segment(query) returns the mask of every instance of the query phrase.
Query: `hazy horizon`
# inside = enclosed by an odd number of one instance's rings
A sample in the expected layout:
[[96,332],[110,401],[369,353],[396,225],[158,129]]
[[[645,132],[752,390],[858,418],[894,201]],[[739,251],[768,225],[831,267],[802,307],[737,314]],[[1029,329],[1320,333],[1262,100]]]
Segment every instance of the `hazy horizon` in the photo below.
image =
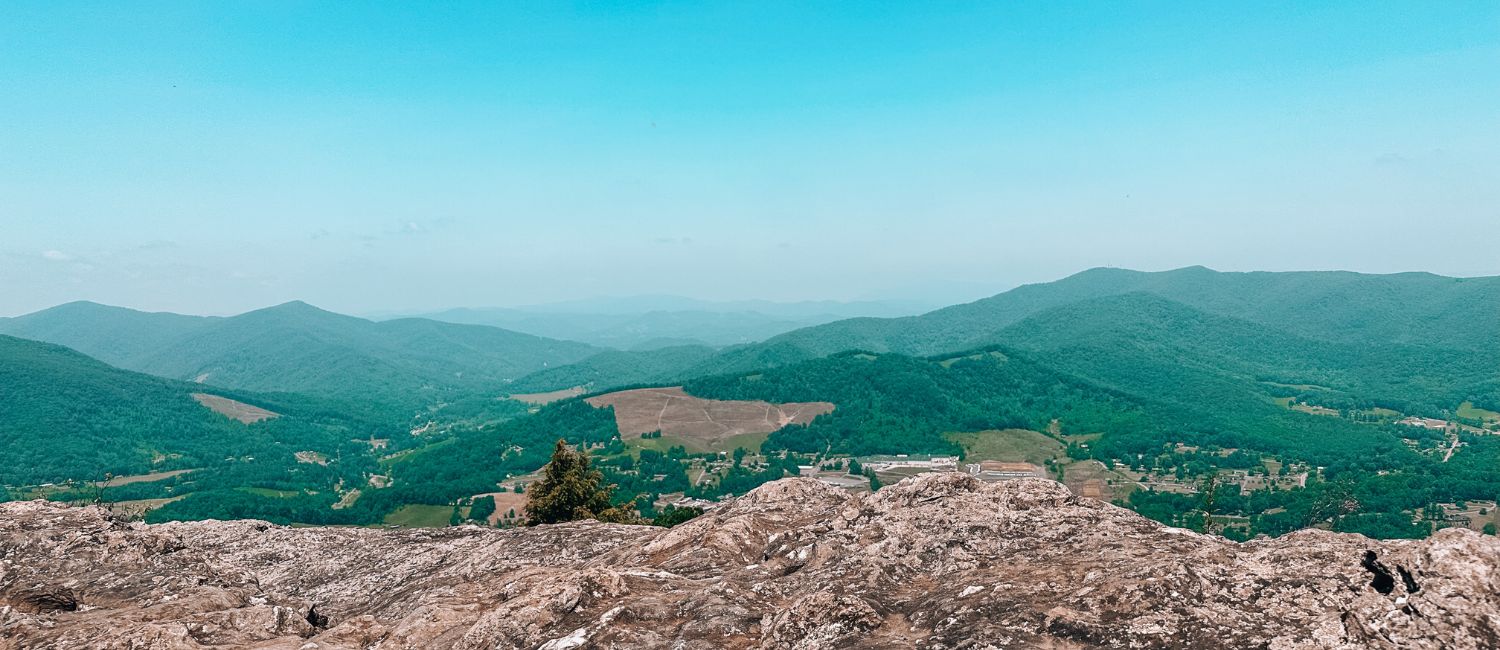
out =
[[[857,305],[863,303],[907,306],[911,315],[975,301],[1003,293],[1027,284],[1044,284],[1064,279],[1085,271],[1111,269],[1156,273],[1202,267],[1218,273],[1302,273],[1306,272],[1355,273],[1366,275],[1424,274],[1456,279],[1472,279],[1496,277],[1500,275],[1450,275],[1421,270],[1394,271],[1375,273],[1345,269],[1292,269],[1281,271],[1215,269],[1204,264],[1166,269],[1130,269],[1123,267],[1091,267],[1061,276],[973,293],[953,293],[964,297],[950,299],[924,298],[920,296],[860,297],[849,299],[828,299],[774,300],[759,298],[714,299],[676,294],[636,294],[598,295],[531,303],[499,304],[459,304],[422,308],[380,308],[362,311],[346,311],[299,297],[222,312],[199,312],[152,308],[84,298],[66,300],[30,310],[12,313],[0,313],[0,318],[22,316],[73,302],[88,302],[139,311],[173,313],[196,316],[231,316],[292,303],[304,303],[323,310],[373,320],[408,317],[424,317],[455,311],[509,310],[556,314],[580,314],[668,312],[680,310],[674,308],[649,307],[636,309],[627,305],[634,302],[662,299],[704,303],[708,306],[721,305],[746,305],[746,311],[755,311],[749,303],[765,303],[769,306],[789,306],[828,303],[843,305]],[[615,303],[627,304],[603,310],[589,310],[587,305]],[[680,309],[691,312],[692,306]]]
[[1154,271],[1200,264],[1223,271],[1285,270],[1426,271],[1456,277],[1500,274],[1500,4],[1477,2],[1296,5],[1071,5],[807,7],[792,4],[580,7],[465,4],[382,8],[278,4],[79,7],[19,2],[0,7],[0,85],[0,314],[12,316],[79,299],[146,310],[223,315],[299,299],[344,314],[528,305],[604,296],[679,295],[708,300],[922,299],[946,305],[1104,265]]

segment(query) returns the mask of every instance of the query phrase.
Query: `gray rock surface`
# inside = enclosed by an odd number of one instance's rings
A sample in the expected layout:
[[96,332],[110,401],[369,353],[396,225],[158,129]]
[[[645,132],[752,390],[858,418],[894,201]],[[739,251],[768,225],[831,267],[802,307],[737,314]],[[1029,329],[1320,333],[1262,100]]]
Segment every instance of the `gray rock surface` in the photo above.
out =
[[131,524],[113,522],[101,510],[32,502],[0,504],[0,648],[545,648],[1172,648],[1498,648],[1500,638],[1500,541],[1464,530],[1444,530],[1422,541],[1374,541],[1355,535],[1310,531],[1243,544],[1162,526],[1121,508],[1075,496],[1054,482],[1033,479],[983,484],[959,473],[921,475],[861,498],[807,479],[779,480],[675,529],[581,523],[505,531],[472,527],[419,530],[278,527],[255,521]]

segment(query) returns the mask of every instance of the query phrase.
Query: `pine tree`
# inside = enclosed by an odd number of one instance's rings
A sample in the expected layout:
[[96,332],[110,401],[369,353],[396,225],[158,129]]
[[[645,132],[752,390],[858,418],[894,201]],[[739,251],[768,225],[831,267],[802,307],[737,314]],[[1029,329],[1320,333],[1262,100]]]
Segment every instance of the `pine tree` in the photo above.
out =
[[526,508],[527,524],[531,526],[587,519],[618,523],[640,523],[640,519],[634,512],[634,501],[617,507],[611,505],[612,486],[604,485],[602,472],[592,468],[586,452],[572,450],[561,438],[556,444],[551,460],[544,472],[544,478],[532,486]]

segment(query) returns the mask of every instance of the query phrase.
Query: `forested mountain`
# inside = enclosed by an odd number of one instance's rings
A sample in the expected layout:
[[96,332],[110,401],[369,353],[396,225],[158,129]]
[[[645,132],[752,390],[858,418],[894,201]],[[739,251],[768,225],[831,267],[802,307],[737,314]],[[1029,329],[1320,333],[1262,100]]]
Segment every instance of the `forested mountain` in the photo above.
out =
[[1147,425],[1141,404],[1120,393],[1080,381],[997,347],[946,358],[920,359],[901,355],[851,352],[747,375],[724,375],[693,380],[683,387],[693,395],[706,398],[782,402],[831,401],[836,409],[805,426],[790,426],[771,434],[767,447],[808,453],[873,454],[960,452],[958,446],[944,437],[945,433],[1011,428],[1041,430],[1058,427],[1057,433],[1092,433]]
[[605,351],[579,362],[538,371],[510,384],[506,389],[511,393],[534,393],[565,389],[579,386],[605,388],[627,385],[670,382],[678,377],[685,368],[690,368],[714,357],[716,352],[713,348],[704,346],[674,346],[647,351]]
[[[1358,403],[1436,415],[1465,401],[1500,403],[1500,378],[1489,355],[1454,349],[1393,343],[1374,345],[1317,340],[1246,320],[1213,314],[1150,293],[1129,293],[1079,301],[1043,311],[999,331],[985,343],[1001,343],[1035,353],[1051,365],[1100,383],[1141,394],[1165,395],[1178,391],[1192,391],[1204,383],[1228,383],[1237,387],[1214,399],[1243,405],[1274,386],[1297,386],[1302,393],[1315,394],[1323,404]],[[1156,373],[1200,373],[1198,382],[1149,376]],[[1188,394],[1185,399],[1211,402],[1209,396]]]
[[220,318],[182,315],[162,312],[145,312],[84,301],[76,301],[10,319],[0,320],[0,334],[53,343],[74,349],[107,363],[121,367],[137,367],[145,357],[158,351],[169,342],[183,339],[214,324]]
[[599,351],[583,343],[553,340],[485,326],[461,325],[418,319],[400,319],[378,323],[324,311],[299,301],[223,319],[148,313],[76,302],[0,324],[3,331],[69,346],[125,368],[160,376],[246,390],[298,392],[351,399],[372,400],[409,407],[436,402],[450,392],[479,390],[498,393],[506,382],[542,368],[579,361]]
[[[789,332],[760,343],[732,347],[676,372],[680,378],[750,371],[813,359],[851,349],[925,356],[955,352],[1000,342],[1026,347],[1028,338],[1059,339],[1063,331],[1085,336],[1079,327],[1108,327],[1117,317],[1123,329],[1144,313],[1131,311],[1142,304],[1139,299],[1106,300],[1114,296],[1151,296],[1192,310],[1230,330],[1217,333],[1224,351],[1258,349],[1271,355],[1240,354],[1246,359],[1259,356],[1258,367],[1263,370],[1308,363],[1308,354],[1324,357],[1319,367],[1359,366],[1366,384],[1385,382],[1391,399],[1433,402],[1432,389],[1440,389],[1445,399],[1479,385],[1486,368],[1500,363],[1500,278],[1449,278],[1427,274],[1369,275],[1343,272],[1219,273],[1198,266],[1166,272],[1150,273],[1104,268],[1086,271],[1055,282],[1023,286],[989,298],[912,317],[849,319]],[[1115,330],[1112,336],[1159,337],[1141,344],[1170,344],[1178,335],[1169,327]],[[1405,386],[1412,371],[1427,376],[1415,386]],[[595,385],[620,385],[626,382],[600,377]],[[1006,332],[1008,328],[1030,319],[1030,325]]]
[[294,398],[266,401],[238,393],[225,394],[276,409],[282,416],[248,425],[211,411],[191,397],[201,386],[119,369],[60,346],[0,335],[0,459],[0,483],[14,485],[67,480],[95,480],[109,473],[119,476],[166,470],[223,466],[227,459],[237,459],[243,473],[263,468],[284,480],[287,468],[298,465],[292,457],[296,451],[315,451],[334,458],[356,438],[390,434],[380,427],[336,414]]
[[[969,352],[921,359],[889,353],[848,352],[767,370],[697,379],[684,386],[694,396],[727,399],[828,400],[839,407],[805,426],[788,426],[772,434],[762,448],[811,454],[956,453],[956,433],[1015,427],[1042,430],[1067,445],[1069,458],[1094,458],[1141,481],[1168,481],[1176,491],[1135,490],[1124,503],[1167,522],[1203,528],[1202,509],[1208,507],[1247,526],[1233,534],[1280,533],[1317,524],[1384,537],[1426,535],[1443,516],[1439,504],[1491,499],[1500,492],[1500,436],[1474,428],[1438,432],[1394,423],[1394,415],[1378,416],[1359,392],[1361,386],[1379,386],[1379,367],[1338,367],[1350,349],[1296,356],[1324,343],[1268,332],[1259,325],[1210,315],[1152,295],[1132,294],[1079,303],[1078,309],[1119,316],[1086,318],[1079,310],[1040,315],[1010,331],[1031,349],[994,346]],[[1230,480],[1231,472],[1269,474],[1269,462],[1313,469],[1291,489],[1221,490],[1204,481]],[[1347,401],[1344,408],[1298,411],[1276,396]],[[1262,371],[1317,377],[1341,388],[1272,383]],[[1415,390],[1442,395],[1442,382]],[[1127,491],[1148,485],[1115,481]],[[1038,332],[1046,324],[1058,325],[1060,331]]]
[[1375,275],[1341,272],[1221,273],[1198,266],[1154,273],[1105,268],[1092,269],[1055,282],[1023,286],[992,297],[907,318],[845,320],[793,332],[768,340],[764,345],[793,346],[812,358],[851,348],[925,355],[961,350],[983,343],[1003,328],[1047,309],[1089,299],[1131,293],[1150,293],[1212,313],[1240,318],[1318,340],[1373,344],[1393,343],[1500,352],[1500,277],[1451,278],[1422,273]]

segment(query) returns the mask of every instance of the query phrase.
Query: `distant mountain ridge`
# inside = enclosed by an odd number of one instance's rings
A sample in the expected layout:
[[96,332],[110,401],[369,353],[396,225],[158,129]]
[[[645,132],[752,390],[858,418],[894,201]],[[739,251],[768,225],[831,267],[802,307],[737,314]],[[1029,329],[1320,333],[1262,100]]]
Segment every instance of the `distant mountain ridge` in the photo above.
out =
[[177,379],[248,390],[293,392],[412,405],[433,402],[447,390],[485,388],[498,392],[505,382],[548,367],[579,361],[599,351],[587,344],[549,339],[487,326],[462,325],[419,319],[400,319],[378,323],[322,310],[302,302],[291,302],[230,317],[202,317],[141,312],[91,303],[73,303],[0,322],[0,333],[64,345],[122,368]]
[[490,325],[547,337],[573,340],[624,350],[633,350],[689,344],[720,346],[757,342],[785,332],[856,316],[898,316],[925,312],[937,306],[914,301],[813,301],[786,303],[758,300],[714,302],[674,296],[638,296],[618,298],[583,300],[509,308],[458,308],[410,315],[445,322]]
[[[847,319],[788,332],[759,343],[727,348],[716,355],[675,369],[678,378],[754,371],[856,350],[924,356],[953,353],[1001,342],[1027,349],[1029,339],[1044,335],[1051,328],[1063,331],[1091,322],[1091,336],[1130,326],[1133,319],[1146,313],[1115,314],[1109,311],[1148,299],[1173,303],[1203,315],[1256,327],[1257,336],[1298,339],[1301,350],[1313,350],[1316,342],[1337,347],[1360,346],[1377,353],[1361,363],[1375,363],[1380,359],[1412,359],[1413,349],[1427,349],[1426,359],[1457,359],[1458,373],[1471,380],[1475,365],[1500,360],[1500,277],[1452,278],[1422,273],[1373,275],[1344,272],[1278,272],[1222,273],[1199,266],[1161,272],[1143,272],[1109,268],[1091,269],[1054,282],[1027,285],[987,298],[910,317]],[[1096,302],[1093,313],[1082,309],[1050,311],[1112,297],[1137,295],[1136,299]],[[1027,334],[1006,329],[1036,317]],[[1171,330],[1149,327],[1149,337],[1173,337]],[[598,377],[596,387],[609,384],[608,378]],[[1135,335],[1146,336],[1148,329],[1136,329]]]
[[1197,266],[1162,272],[1143,272],[1109,268],[1094,268],[1054,282],[1028,285],[971,303],[948,307],[915,317],[892,319],[851,319],[791,332],[767,341],[766,345],[793,344],[816,356],[853,348],[931,355],[973,347],[1004,327],[1046,309],[1086,299],[1137,292],[1153,294],[1210,312],[1266,324],[1311,338],[1356,343],[1422,343],[1444,347],[1500,349],[1500,277],[1452,278],[1422,273],[1375,275],[1346,272],[1274,272],[1224,273]]

